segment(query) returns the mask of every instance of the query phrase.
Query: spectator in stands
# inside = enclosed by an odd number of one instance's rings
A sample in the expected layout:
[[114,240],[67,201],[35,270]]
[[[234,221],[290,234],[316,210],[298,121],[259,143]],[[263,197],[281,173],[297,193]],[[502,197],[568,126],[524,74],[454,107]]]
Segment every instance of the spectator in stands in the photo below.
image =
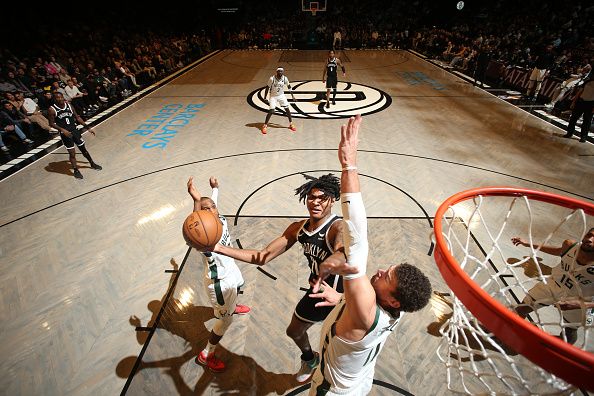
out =
[[2,112],[6,114],[26,135],[30,135],[31,131],[31,121],[8,100],[2,100]]
[[64,89],[65,93],[64,97],[68,99],[68,102],[72,104],[76,112],[85,116],[88,110],[88,106],[85,102],[83,94],[74,83],[72,79],[67,79],[67,85]]
[[19,92],[14,94],[15,100],[21,106],[15,106],[18,110],[25,114],[30,121],[35,124],[40,128],[48,133],[58,133],[57,129],[51,128],[48,120],[41,112],[39,107],[35,101],[30,98],[24,97],[23,93]]
[[31,144],[34,142],[29,139],[26,136],[23,132],[18,126],[5,112],[1,111],[0,114],[0,150],[4,152],[8,152],[10,150],[6,146],[3,139],[6,136],[12,134],[16,134],[19,139],[25,144]]
[[136,77],[134,73],[132,73],[125,63],[119,61],[115,61],[114,64],[116,70],[119,74],[119,77],[128,80],[128,87],[130,84],[136,88],[140,88],[136,81]]
[[342,34],[339,28],[336,28],[333,34],[333,49],[338,49],[342,48]]
[[563,101],[572,91],[579,84],[590,74],[592,68],[589,63],[584,66],[578,69],[577,73],[571,74],[569,78],[563,81],[555,90],[552,95],[553,100],[549,103],[544,106],[548,109],[552,110],[558,102]]
[[28,94],[28,96],[32,96],[32,93],[29,88],[22,80],[19,75],[18,77],[13,71],[8,71],[7,74],[7,79],[6,81],[15,86],[17,90]]
[[464,44],[461,44],[459,48],[455,54],[451,62],[450,63],[450,67],[451,67],[455,68],[459,63],[464,61],[464,59],[468,56],[470,52],[468,47]]

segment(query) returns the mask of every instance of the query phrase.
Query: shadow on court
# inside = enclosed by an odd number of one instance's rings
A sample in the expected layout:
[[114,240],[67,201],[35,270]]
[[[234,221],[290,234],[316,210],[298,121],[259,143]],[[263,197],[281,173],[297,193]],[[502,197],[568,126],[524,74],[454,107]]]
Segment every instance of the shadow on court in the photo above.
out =
[[[43,168],[48,172],[57,173],[66,175],[70,176],[74,176],[71,163],[67,160],[62,161],[51,162]],[[78,167],[80,169],[92,169],[87,161],[77,161]]]
[[[197,354],[205,347],[211,331],[206,327],[206,323],[214,318],[212,307],[192,305],[188,297],[193,292],[188,289],[189,280],[183,280],[182,274],[176,285],[175,279],[179,267],[172,258],[171,263],[173,272],[170,281],[170,289],[174,287],[169,299],[165,301],[168,293],[159,301],[154,299],[146,305],[153,315],[145,327],[141,327],[141,321],[136,315],[130,317],[130,324],[135,328],[148,329],[155,324],[162,306],[165,304],[151,339],[129,385],[126,394],[130,395],[143,394],[163,395],[167,394],[194,395],[210,392],[221,394],[259,394],[283,394],[299,385],[294,378],[294,374],[281,374],[268,371],[260,366],[253,358],[237,354],[219,345],[216,350],[217,355],[228,365],[223,373],[214,373],[193,361]],[[115,369],[119,378],[128,378],[132,372],[137,360],[137,356],[128,356],[120,361]],[[148,338],[148,331],[136,331],[137,342],[144,344]],[[204,292],[199,286],[197,292]],[[194,279],[192,283],[203,280]],[[181,290],[179,294],[175,289]]]

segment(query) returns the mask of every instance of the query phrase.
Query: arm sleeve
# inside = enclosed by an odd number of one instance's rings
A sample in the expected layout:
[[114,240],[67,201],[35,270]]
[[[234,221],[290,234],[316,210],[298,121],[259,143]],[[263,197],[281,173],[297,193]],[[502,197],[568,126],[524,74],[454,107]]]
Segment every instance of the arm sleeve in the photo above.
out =
[[212,190],[211,198],[215,204],[216,205],[218,206],[218,197],[219,189],[215,187]]
[[347,228],[343,234],[343,241],[348,264],[358,268],[358,273],[344,276],[344,280],[354,279],[366,275],[366,269],[368,254],[367,223],[366,213],[361,193],[342,193],[341,198],[342,214]]

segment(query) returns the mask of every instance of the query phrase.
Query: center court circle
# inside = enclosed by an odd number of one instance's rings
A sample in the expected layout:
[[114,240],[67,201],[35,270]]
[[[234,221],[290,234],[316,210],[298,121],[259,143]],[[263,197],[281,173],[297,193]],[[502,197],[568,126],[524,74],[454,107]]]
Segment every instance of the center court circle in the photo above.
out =
[[[333,119],[348,118],[357,114],[366,115],[381,111],[391,106],[392,98],[386,93],[376,88],[360,84],[339,81],[337,87],[336,104],[326,108],[326,91],[325,84],[320,80],[291,81],[295,101],[292,100],[291,94],[287,91],[285,95],[289,102],[292,117],[314,119]],[[269,107],[264,100],[265,86],[251,92],[247,98],[248,103],[256,109],[268,113]],[[280,108],[276,108],[275,114],[284,115]],[[331,101],[333,96],[332,90],[330,95]]]

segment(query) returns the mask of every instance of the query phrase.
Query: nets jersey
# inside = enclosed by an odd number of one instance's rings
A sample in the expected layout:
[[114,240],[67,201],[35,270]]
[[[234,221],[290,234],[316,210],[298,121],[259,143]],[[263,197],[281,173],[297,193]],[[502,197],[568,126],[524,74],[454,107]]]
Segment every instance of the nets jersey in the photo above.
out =
[[270,87],[271,92],[271,96],[283,96],[285,87],[289,85],[289,81],[287,77],[283,75],[280,79],[277,79],[275,75],[270,77],[268,86]]
[[[219,280],[231,277],[241,277],[240,271],[233,258],[212,252],[206,252],[202,253],[205,266],[205,278],[213,280]],[[223,227],[222,235],[218,243],[225,246],[231,246],[231,239],[228,227],[227,220],[223,215],[218,215]],[[213,192],[212,198],[216,205],[217,198],[216,193]]]
[[327,73],[328,79],[337,78],[337,59],[335,58],[331,58],[333,59],[328,59],[326,69],[327,67]]
[[56,113],[55,121],[58,126],[67,130],[72,131],[76,129],[76,120],[74,116],[74,113],[69,103],[65,103],[64,108],[59,108],[57,104],[52,104],[52,107]]
[[[327,238],[328,231],[334,222],[340,219],[337,215],[332,214],[326,221],[315,230],[311,232],[307,231],[310,220],[307,220],[299,231],[297,239],[303,248],[303,252],[308,261],[308,265],[311,271],[310,279],[318,275],[319,271],[319,264],[327,258],[333,253],[333,249],[329,244]],[[342,281],[342,277],[335,275],[330,275],[325,281],[339,292],[343,293]]]
[[594,297],[594,264],[586,265],[580,265],[577,261],[577,256],[581,244],[577,243],[571,247],[562,255],[560,264],[553,268],[549,282],[554,281],[549,285],[553,287],[553,292],[559,297],[583,297],[590,298]]
[[363,339],[356,341],[345,340],[336,335],[335,326],[345,307],[345,299],[343,298],[326,319],[323,324],[320,338],[321,362],[319,367],[314,375],[312,389],[317,386],[317,391],[328,390],[334,394],[362,395],[368,393],[372,385],[375,364],[387,338],[392,332],[403,315],[403,311],[398,318],[394,318],[380,307],[376,305],[376,314],[373,324]]

